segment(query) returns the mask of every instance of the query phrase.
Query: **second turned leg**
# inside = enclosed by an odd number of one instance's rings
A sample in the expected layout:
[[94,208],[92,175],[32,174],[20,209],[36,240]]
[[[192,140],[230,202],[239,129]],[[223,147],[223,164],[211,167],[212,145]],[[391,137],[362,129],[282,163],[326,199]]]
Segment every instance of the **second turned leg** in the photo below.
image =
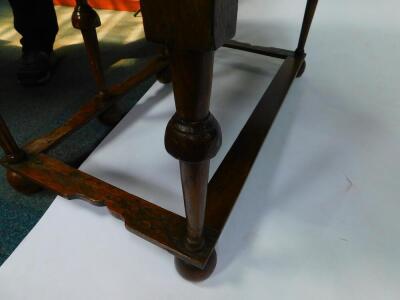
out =
[[[3,119],[0,114],[0,147],[5,151],[6,157],[7,162],[11,164],[20,162],[24,160],[26,156],[25,152],[19,148],[11,134],[9,129],[7,125]],[[21,193],[29,195],[38,191],[42,188],[26,178],[12,171],[7,170],[7,179],[10,185],[16,190]]]
[[[73,26],[81,31],[88,57],[91,70],[95,80],[98,92],[103,92],[106,88],[106,84],[101,62],[99,46],[96,30],[101,24],[98,14],[88,5],[87,0],[77,0],[77,2],[72,17],[72,22]],[[123,116],[120,112],[116,104],[114,104],[98,117],[100,121],[106,125],[115,126],[120,121]]]
[[[300,35],[298,43],[298,45],[295,51],[297,55],[304,55],[305,53],[305,46],[310,29],[311,25],[316,9],[318,2],[318,0],[307,0],[307,3],[304,16]],[[306,62],[304,61],[299,70],[297,77],[301,77],[303,74],[305,70],[306,66]]]
[[25,154],[17,145],[7,125],[3,119],[1,115],[0,116],[0,146],[3,150],[6,156],[6,160],[11,163],[18,162],[24,159],[25,155]]
[[[180,161],[180,168],[187,223],[186,237],[183,243],[185,248],[191,252],[200,251],[204,245],[204,225],[209,166],[210,159],[215,156],[221,144],[221,131],[218,123],[209,111],[213,64],[213,52],[196,52],[177,50],[171,50],[171,66],[176,108],[176,113],[169,122],[166,130],[165,143],[167,151]],[[206,279],[214,269],[216,262],[216,257],[214,252],[204,270],[198,269],[178,259],[175,261],[177,269],[182,276],[190,280],[197,281]]]

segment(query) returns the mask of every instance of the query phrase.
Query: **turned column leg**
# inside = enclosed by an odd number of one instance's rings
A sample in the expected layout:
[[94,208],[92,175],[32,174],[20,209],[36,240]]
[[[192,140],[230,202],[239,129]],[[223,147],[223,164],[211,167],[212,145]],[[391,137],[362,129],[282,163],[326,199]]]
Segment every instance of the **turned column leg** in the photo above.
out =
[[[215,156],[221,144],[221,131],[219,125],[209,110],[210,97],[212,81],[213,59],[213,52],[198,52],[171,50],[171,61],[172,77],[176,108],[176,113],[169,122],[166,130],[165,145],[168,152],[180,161],[180,168],[187,223],[187,230],[184,245],[189,251],[194,252],[201,250],[204,245],[204,237],[203,233],[210,159]],[[194,267],[178,259],[175,261],[177,269],[183,277],[196,281],[206,279],[214,269],[216,262],[215,252],[203,270]]]
[[[4,150],[6,157],[7,162],[11,164],[20,162],[25,159],[26,155],[24,151],[19,148],[11,134],[9,129],[0,114],[0,147]],[[37,185],[13,171],[7,170],[7,179],[10,185],[16,190],[22,193],[27,194],[32,194],[40,190],[40,186]]]
[[[83,38],[88,57],[91,70],[95,80],[98,91],[100,93],[104,92],[106,88],[106,82],[101,62],[98,38],[97,37],[96,28],[100,26],[101,22],[99,17],[95,10],[94,10],[88,5],[87,0],[77,0],[75,8],[72,17],[72,23],[75,28],[80,30]],[[113,126],[117,124],[123,116],[119,111],[117,105],[114,104],[99,116],[99,120],[103,123],[107,125]]]
[[20,161],[24,159],[25,155],[25,154],[17,145],[7,125],[4,120],[0,114],[0,145],[1,147],[4,151],[6,155],[6,158],[9,163],[15,163]]
[[[235,35],[236,27],[238,0],[171,1],[170,5],[165,6],[164,0],[141,0],[144,29],[147,40],[160,44],[168,49],[174,94],[175,98],[176,112],[167,125],[165,137],[165,145],[168,152],[180,162],[180,167],[186,215],[186,234],[182,245],[188,253],[192,252],[194,257],[197,251],[201,251],[205,245],[204,226],[209,167],[210,159],[215,156],[221,144],[221,131],[218,123],[209,110],[213,71],[214,51],[220,47]],[[195,281],[204,280],[210,275],[216,264],[215,250],[201,270],[176,258],[175,263],[178,271],[184,278]]]
[[[304,55],[305,53],[305,46],[310,29],[312,22],[316,9],[318,2],[318,0],[308,0],[306,6],[306,8],[304,16],[300,35],[297,48],[295,52],[299,55]],[[297,77],[301,77],[305,70],[306,66],[306,62],[304,61],[297,75]]]

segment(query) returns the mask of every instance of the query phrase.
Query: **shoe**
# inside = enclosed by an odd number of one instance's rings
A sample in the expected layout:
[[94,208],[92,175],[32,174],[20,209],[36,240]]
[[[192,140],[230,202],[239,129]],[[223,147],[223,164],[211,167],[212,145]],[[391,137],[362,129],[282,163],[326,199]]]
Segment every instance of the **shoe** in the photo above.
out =
[[51,55],[43,51],[39,51],[33,52],[24,53],[21,60],[21,65],[17,73],[17,77],[20,84],[24,86],[33,86],[40,85],[46,83],[50,79],[51,75],[51,66],[50,57]]

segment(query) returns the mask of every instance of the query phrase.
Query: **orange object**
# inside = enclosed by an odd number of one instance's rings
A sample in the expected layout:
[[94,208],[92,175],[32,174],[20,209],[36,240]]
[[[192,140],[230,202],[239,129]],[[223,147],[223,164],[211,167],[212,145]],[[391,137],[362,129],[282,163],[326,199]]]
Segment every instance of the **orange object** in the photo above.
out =
[[[112,10],[129,11],[135,12],[139,10],[140,8],[140,0],[117,0],[119,1],[111,0],[88,0],[88,2],[93,8],[108,9]],[[76,2],[76,0],[53,0],[54,4],[56,5],[75,6]]]

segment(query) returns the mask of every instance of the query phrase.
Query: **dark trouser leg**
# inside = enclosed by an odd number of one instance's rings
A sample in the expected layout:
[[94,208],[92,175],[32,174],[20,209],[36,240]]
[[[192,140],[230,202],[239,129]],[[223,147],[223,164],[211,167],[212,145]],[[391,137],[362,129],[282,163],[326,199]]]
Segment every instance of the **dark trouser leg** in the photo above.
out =
[[14,24],[15,28],[22,36],[21,42],[24,52],[39,51],[43,51],[50,53],[53,49],[54,40],[58,30],[57,20],[52,0],[9,0],[14,16]]

